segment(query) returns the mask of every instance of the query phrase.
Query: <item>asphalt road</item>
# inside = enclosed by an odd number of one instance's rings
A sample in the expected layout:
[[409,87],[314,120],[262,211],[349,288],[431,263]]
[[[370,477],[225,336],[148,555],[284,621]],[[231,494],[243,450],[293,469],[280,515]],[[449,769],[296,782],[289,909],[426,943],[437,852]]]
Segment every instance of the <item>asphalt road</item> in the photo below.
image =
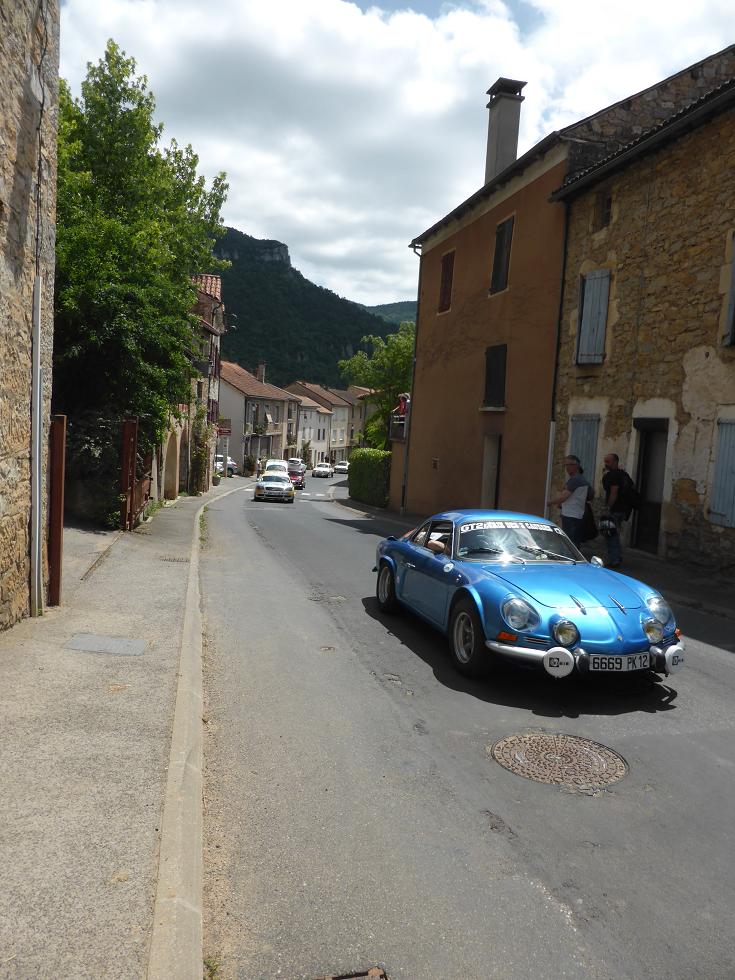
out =
[[[310,480],[294,506],[252,502],[251,491],[231,495],[209,506],[201,572],[206,625],[205,952],[220,964],[219,977],[251,980],[352,974],[380,964],[390,978],[469,980],[491,978],[735,978],[733,915],[735,904],[735,659],[728,625],[682,608],[682,620],[697,638],[688,640],[688,668],[667,681],[559,681],[511,671],[481,682],[465,680],[451,667],[444,638],[408,614],[383,618],[375,603],[374,547],[380,538],[398,529],[387,518],[364,517],[339,503],[346,481]],[[503,735],[535,729],[580,735],[612,747],[626,759],[631,770],[622,780],[597,795],[577,794],[524,779],[499,767],[488,748]]]

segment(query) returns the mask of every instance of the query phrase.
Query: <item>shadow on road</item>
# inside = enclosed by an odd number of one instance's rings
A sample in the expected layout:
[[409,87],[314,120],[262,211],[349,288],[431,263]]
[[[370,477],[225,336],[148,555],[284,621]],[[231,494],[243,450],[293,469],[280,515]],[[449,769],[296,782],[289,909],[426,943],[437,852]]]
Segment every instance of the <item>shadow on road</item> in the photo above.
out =
[[635,676],[630,678],[581,676],[575,674],[561,681],[553,679],[542,672],[501,664],[484,678],[474,679],[465,677],[455,669],[450,659],[446,638],[421,620],[407,612],[389,616],[381,613],[374,596],[361,599],[366,613],[384,626],[387,631],[431,667],[436,678],[442,685],[489,703],[531,710],[535,715],[551,718],[577,718],[584,715],[617,715],[641,711],[650,713],[673,710],[678,693],[655,675]]

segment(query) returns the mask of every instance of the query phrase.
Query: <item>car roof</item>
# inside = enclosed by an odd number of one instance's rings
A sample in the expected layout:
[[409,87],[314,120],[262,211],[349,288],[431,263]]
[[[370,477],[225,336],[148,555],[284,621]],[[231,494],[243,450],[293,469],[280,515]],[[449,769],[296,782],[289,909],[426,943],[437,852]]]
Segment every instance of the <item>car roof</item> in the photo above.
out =
[[448,520],[454,523],[463,523],[468,521],[477,522],[497,520],[522,521],[547,524],[554,527],[554,522],[548,519],[538,515],[502,510],[478,509],[458,509],[434,514],[426,520]]

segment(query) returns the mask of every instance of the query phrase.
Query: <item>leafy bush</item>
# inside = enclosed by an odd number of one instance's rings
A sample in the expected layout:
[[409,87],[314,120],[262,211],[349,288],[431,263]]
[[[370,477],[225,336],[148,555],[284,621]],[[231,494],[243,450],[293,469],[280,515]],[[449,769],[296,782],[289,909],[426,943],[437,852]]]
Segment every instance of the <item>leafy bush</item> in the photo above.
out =
[[349,494],[353,499],[384,508],[388,504],[389,492],[391,452],[377,449],[365,448],[357,448],[351,453],[348,477]]

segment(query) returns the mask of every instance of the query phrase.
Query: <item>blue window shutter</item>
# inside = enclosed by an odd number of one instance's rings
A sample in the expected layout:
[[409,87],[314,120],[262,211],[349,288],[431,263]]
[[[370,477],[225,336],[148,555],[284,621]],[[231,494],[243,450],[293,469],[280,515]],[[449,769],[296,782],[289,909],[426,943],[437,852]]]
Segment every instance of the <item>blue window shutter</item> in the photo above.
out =
[[594,363],[603,363],[605,351],[605,333],[607,318],[610,273],[608,269],[593,270],[582,278],[580,293],[579,333],[578,336],[577,363],[581,364]]
[[569,454],[577,456],[580,460],[585,476],[593,487],[595,483],[595,474],[600,417],[596,415],[580,415],[571,417],[570,434],[570,443]]
[[735,234],[733,240],[733,256],[731,264],[731,269],[729,295],[725,333],[723,340],[724,345],[735,345]]
[[714,480],[712,490],[709,515],[712,522],[726,526],[735,526],[735,420],[719,420],[717,426],[716,455]]

